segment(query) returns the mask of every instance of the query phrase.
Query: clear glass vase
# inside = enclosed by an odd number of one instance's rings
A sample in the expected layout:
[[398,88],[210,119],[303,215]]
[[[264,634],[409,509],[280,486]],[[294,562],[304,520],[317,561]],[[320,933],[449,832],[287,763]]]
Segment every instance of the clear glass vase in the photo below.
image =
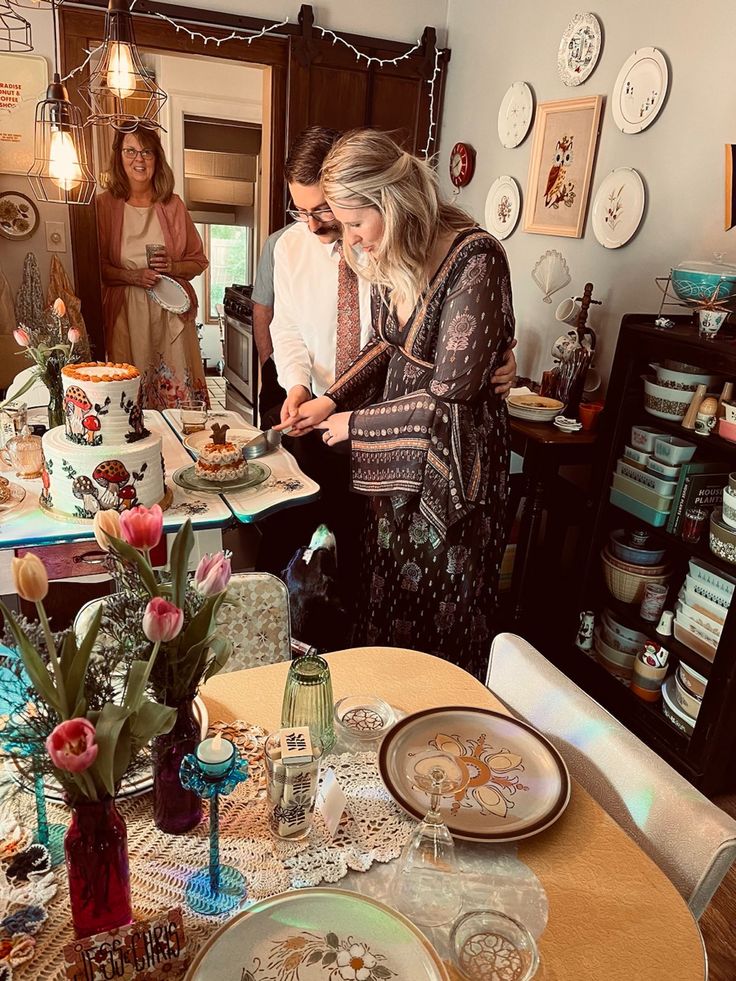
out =
[[72,919],[76,935],[80,938],[111,930],[132,922],[132,916],[126,823],[116,808],[114,799],[109,797],[99,801],[76,802],[72,807],[72,818],[64,843]]
[[282,707],[281,726],[309,727],[312,738],[322,749],[323,754],[330,752],[336,741],[333,722],[334,701],[329,667],[325,659],[317,655],[306,655],[291,662],[287,678]]
[[176,706],[177,712],[175,724],[169,733],[155,737],[152,744],[154,820],[159,829],[170,834],[184,834],[201,823],[203,813],[201,798],[195,793],[182,787],[180,776],[180,766],[185,755],[194,753],[200,740],[200,726],[194,715],[192,699],[188,699]]

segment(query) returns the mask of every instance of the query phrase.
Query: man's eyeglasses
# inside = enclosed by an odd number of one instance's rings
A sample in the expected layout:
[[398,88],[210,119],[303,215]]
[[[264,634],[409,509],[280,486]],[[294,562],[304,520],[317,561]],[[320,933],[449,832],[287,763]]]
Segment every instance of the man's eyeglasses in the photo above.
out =
[[327,207],[311,211],[293,208],[287,210],[287,214],[295,221],[306,222],[311,218],[320,223],[325,223],[334,220],[334,213]]
[[149,148],[140,150],[130,147],[124,147],[122,150],[122,155],[127,159],[133,161],[139,154],[144,161],[152,160],[155,156],[155,151]]

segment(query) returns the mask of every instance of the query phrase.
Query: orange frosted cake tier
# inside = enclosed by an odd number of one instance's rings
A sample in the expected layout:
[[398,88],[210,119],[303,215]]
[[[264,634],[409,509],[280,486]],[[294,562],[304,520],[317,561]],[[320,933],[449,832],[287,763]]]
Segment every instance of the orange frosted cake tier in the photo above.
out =
[[135,442],[147,436],[140,399],[140,373],[134,366],[120,363],[91,362],[64,366],[62,370],[62,382],[64,393],[65,429],[67,440],[82,446],[118,445]]

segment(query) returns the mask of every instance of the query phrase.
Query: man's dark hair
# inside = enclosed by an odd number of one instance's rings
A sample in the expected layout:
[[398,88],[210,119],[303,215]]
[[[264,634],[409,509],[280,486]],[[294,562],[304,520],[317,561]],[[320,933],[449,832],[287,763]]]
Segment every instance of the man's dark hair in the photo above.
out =
[[319,182],[321,166],[324,160],[330,150],[340,137],[342,133],[333,129],[317,126],[313,126],[304,130],[295,140],[291,146],[285,166],[285,177],[288,183],[296,183],[307,186],[315,185]]

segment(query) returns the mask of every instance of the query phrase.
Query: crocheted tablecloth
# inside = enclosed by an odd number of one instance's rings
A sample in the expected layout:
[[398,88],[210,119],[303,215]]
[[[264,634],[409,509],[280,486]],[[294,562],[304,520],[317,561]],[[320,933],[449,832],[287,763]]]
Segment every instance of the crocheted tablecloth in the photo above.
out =
[[[415,824],[391,799],[379,775],[376,752],[344,751],[326,758],[325,766],[333,770],[348,800],[347,813],[332,840],[318,812],[309,838],[298,842],[276,840],[268,831],[263,743],[267,734],[263,728],[240,722],[210,726],[235,742],[249,762],[249,779],[220,801],[220,862],[237,867],[246,876],[249,901],[256,901],[290,889],[340,882],[341,886],[390,902],[392,868],[361,876],[376,863],[385,864],[398,857]],[[209,824],[206,815],[201,825],[183,837],[161,833],[153,823],[151,794],[117,803],[127,824],[134,916],[143,920],[174,906],[181,905],[191,954],[233,913],[217,918],[205,918],[187,909],[183,895],[190,876],[207,864]],[[502,902],[502,908],[521,915],[536,935],[544,929],[547,916],[546,896],[537,878],[516,857],[514,848],[479,849],[473,846],[459,846],[459,856],[466,875],[464,885],[471,907]],[[15,970],[15,978],[57,981],[63,977],[62,949],[73,939],[64,866],[55,870],[59,886],[56,897],[48,904],[49,919],[36,938],[36,955],[31,963]],[[33,800],[27,795],[16,795],[9,804],[26,826],[33,826]],[[447,957],[448,929],[426,931],[442,954]],[[49,821],[68,822],[68,810],[49,804]]]

